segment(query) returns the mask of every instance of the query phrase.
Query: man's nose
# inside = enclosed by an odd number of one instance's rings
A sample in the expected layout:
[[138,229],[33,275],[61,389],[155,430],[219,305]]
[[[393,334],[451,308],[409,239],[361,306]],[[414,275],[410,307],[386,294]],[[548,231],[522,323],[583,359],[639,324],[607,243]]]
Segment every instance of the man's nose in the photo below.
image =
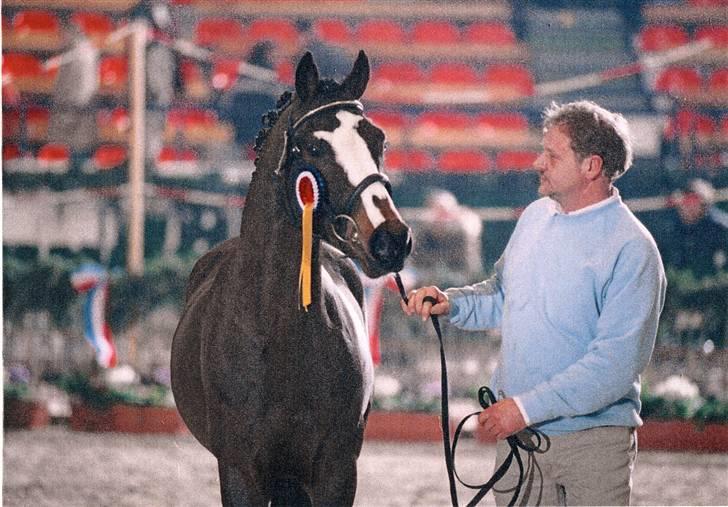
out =
[[534,169],[535,169],[539,172],[543,172],[545,169],[544,159],[544,155],[545,154],[541,153],[534,162],[533,165]]

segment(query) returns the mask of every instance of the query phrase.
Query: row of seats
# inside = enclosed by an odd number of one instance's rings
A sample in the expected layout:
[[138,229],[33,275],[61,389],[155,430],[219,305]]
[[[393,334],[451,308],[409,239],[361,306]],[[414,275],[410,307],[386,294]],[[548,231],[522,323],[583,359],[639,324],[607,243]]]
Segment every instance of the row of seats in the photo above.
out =
[[693,97],[699,100],[717,100],[724,103],[728,103],[728,67],[706,70],[704,76],[699,68],[688,66],[674,66],[663,70],[659,73],[655,83],[655,92],[663,93],[678,97],[687,98]]
[[[64,44],[64,24],[55,12],[44,10],[21,10],[14,14],[10,19],[3,14],[2,20],[3,34],[3,46],[7,48],[20,49],[56,50]],[[110,16],[101,12],[76,11],[72,13],[68,19],[68,25],[84,34],[98,47],[104,47],[108,36],[117,28],[117,22]],[[120,43],[112,47],[106,46],[107,50],[120,50],[124,48]]]
[[413,173],[437,171],[451,173],[481,173],[495,171],[502,172],[515,171],[519,172],[532,170],[534,162],[538,155],[535,151],[526,150],[508,151],[497,152],[494,157],[484,151],[471,149],[447,150],[436,153],[426,150],[414,149],[391,149],[386,152],[384,160],[386,170],[395,173]]
[[[385,152],[385,169],[392,172],[420,172],[437,171],[461,173],[496,171],[526,171],[532,169],[537,153],[531,150],[514,150],[497,152],[494,156],[481,150],[464,149],[435,152],[413,148],[411,149],[390,149]],[[5,171],[13,172],[65,174],[71,167],[71,152],[66,145],[58,143],[49,143],[41,146],[33,157],[24,152],[14,143],[4,143],[2,153]],[[161,149],[156,159],[156,172],[161,176],[184,176],[193,177],[199,173],[200,159],[196,151],[186,147],[181,148],[168,144]],[[122,167],[128,162],[127,146],[116,144],[98,146],[90,159],[90,163],[85,170],[90,171],[104,171]],[[34,163],[20,163],[29,159]]]
[[641,51],[648,52],[655,52],[669,50],[690,43],[691,41],[710,40],[715,47],[720,48],[728,48],[728,25],[706,25],[697,27],[691,37],[687,29],[682,25],[671,23],[667,24],[653,24],[645,25],[640,31],[638,35],[638,47]]
[[[476,70],[473,66],[459,62],[446,62],[436,63],[427,68],[412,62],[389,62],[373,67],[369,99],[386,101],[395,100],[400,94],[412,100],[412,90],[402,91],[398,87],[414,85],[422,94],[427,91],[422,85],[458,87],[474,87],[491,90],[495,101],[530,97],[534,92],[534,77],[526,66],[518,64],[495,64],[486,66],[482,71]],[[7,52],[3,56],[3,81],[10,80],[18,90],[34,93],[51,93],[58,69],[46,68],[40,58],[28,53]],[[224,59],[214,62],[212,76],[207,78],[201,66],[189,60],[183,63],[181,71],[185,87],[190,90],[191,97],[203,98],[209,96],[209,83],[214,88],[228,88],[234,81],[240,61]],[[121,95],[126,93],[129,69],[128,61],[123,55],[102,57],[99,66],[99,93],[107,95]],[[292,81],[294,71],[292,62],[286,61],[275,70],[282,82],[288,83]]]
[[[398,110],[374,109],[367,112],[367,116],[385,131],[391,145],[409,144],[431,146],[466,145],[495,146],[532,146],[536,136],[532,133],[526,116],[519,112],[486,112],[474,114],[443,110],[428,111],[413,116]],[[180,136],[193,144],[227,141],[230,127],[220,121],[214,111],[200,108],[176,108],[168,111],[164,138],[170,141]],[[50,117],[50,110],[42,106],[33,106],[26,109],[22,116],[17,109],[7,109],[3,115],[3,139],[25,139],[29,141],[43,141],[47,140]],[[103,142],[125,142],[128,137],[130,122],[126,107],[99,109],[96,114],[97,138]]]
[[706,112],[698,111],[693,109],[683,108],[678,111],[669,117],[664,132],[665,139],[669,141],[691,139],[701,145],[728,145],[728,114],[724,114],[720,117],[712,115]]
[[[413,22],[409,27],[395,20],[383,19],[366,19],[353,24],[338,18],[321,18],[313,21],[310,28],[311,33],[322,40],[336,45],[355,44],[361,45],[388,44],[471,44],[493,46],[514,46],[517,42],[515,34],[508,24],[498,21],[475,21],[462,26],[447,20],[427,20]],[[229,17],[206,17],[195,23],[193,40],[201,46],[238,54],[259,40],[272,40],[285,51],[295,49],[307,31],[288,18],[263,18],[253,19],[247,24]],[[42,49],[55,50],[63,44],[63,23],[56,12],[45,10],[20,10],[9,19],[3,16],[4,45],[11,48]],[[106,38],[115,28],[116,23],[109,15],[97,12],[74,12],[69,19],[70,24],[83,32],[101,47]]]

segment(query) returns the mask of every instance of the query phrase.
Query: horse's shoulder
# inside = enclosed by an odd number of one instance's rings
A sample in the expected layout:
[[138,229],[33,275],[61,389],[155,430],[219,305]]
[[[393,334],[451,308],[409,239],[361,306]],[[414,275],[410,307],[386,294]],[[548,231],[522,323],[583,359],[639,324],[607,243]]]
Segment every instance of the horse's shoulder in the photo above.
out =
[[344,280],[361,307],[363,305],[364,297],[364,292],[360,274],[352,260],[342,255],[341,252],[325,244],[322,252],[326,261],[325,264],[338,273]]
[[186,296],[186,300],[189,300],[196,291],[207,282],[213,280],[225,265],[237,258],[237,253],[240,247],[240,237],[236,237],[222,242],[202,256],[195,264],[190,275],[187,287]]

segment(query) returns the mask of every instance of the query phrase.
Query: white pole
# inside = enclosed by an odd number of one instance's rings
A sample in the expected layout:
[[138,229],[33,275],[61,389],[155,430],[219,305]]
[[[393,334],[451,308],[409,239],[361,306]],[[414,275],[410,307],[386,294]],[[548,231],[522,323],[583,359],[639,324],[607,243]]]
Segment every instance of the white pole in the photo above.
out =
[[129,207],[127,269],[131,276],[141,276],[144,271],[144,215],[145,201],[144,197],[145,151],[145,63],[147,31],[146,23],[142,21],[135,21],[135,26],[132,31],[130,49],[130,78],[129,82],[130,114],[131,125],[129,143],[130,150],[129,167]]

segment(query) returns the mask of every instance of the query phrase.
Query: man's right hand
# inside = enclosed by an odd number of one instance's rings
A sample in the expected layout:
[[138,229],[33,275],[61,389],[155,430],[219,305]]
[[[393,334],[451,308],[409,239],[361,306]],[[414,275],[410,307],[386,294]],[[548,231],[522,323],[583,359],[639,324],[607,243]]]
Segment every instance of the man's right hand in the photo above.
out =
[[[408,305],[401,301],[401,306],[405,314],[410,315],[420,315],[423,321],[427,319],[430,315],[441,315],[448,314],[450,310],[449,300],[446,294],[437,287],[433,286],[429,286],[410,291],[408,295]],[[433,305],[432,301],[423,301],[428,296],[433,298],[437,302]]]

